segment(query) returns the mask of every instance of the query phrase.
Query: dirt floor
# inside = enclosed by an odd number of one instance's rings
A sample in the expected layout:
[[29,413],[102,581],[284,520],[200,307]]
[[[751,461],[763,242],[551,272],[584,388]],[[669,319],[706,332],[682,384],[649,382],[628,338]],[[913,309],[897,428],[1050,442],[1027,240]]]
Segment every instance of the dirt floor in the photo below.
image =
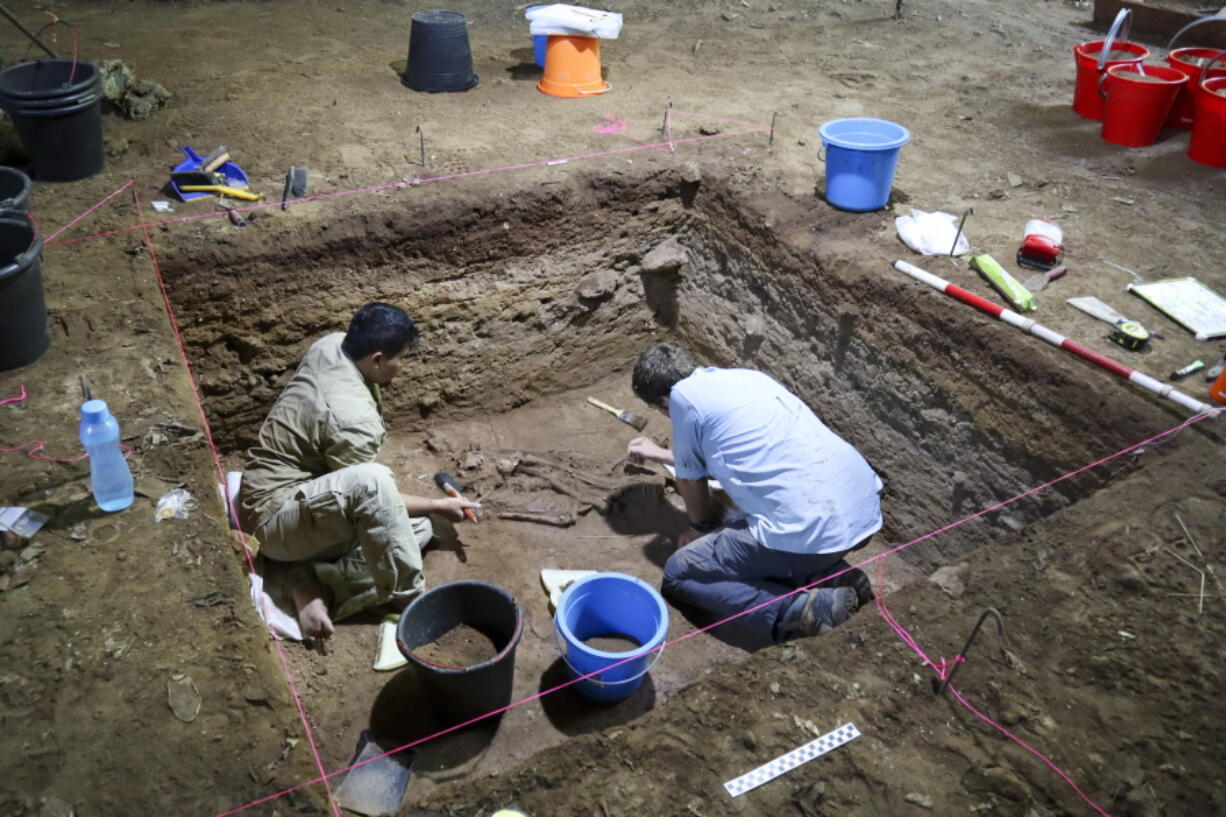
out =
[[[1181,410],[931,292],[888,267],[902,256],[989,298],[995,296],[963,263],[915,257],[896,240],[892,218],[912,208],[965,212],[972,244],[1008,263],[1028,217],[1050,217],[1065,229],[1069,275],[1039,296],[1039,321],[1159,378],[1198,357],[1210,365],[1222,355],[1124,291],[1131,270],[1146,279],[1191,275],[1224,292],[1226,175],[1189,162],[1183,133],[1138,151],[1111,147],[1070,110],[1073,44],[1096,37],[1086,4],[907,1],[901,23],[891,2],[621,2],[627,29],[603,50],[612,93],[595,100],[556,100],[538,94],[521,6],[465,2],[480,86],[464,95],[416,95],[398,84],[413,6],[403,2],[137,2],[57,4],[55,11],[78,26],[83,58],[119,58],[176,94],[169,107],[143,123],[106,116],[108,169],[86,182],[35,185],[33,209],[48,236],[132,178],[152,230],[147,244],[128,189],[58,236],[43,257],[54,346],[37,365],[0,374],[0,398],[29,396],[0,408],[0,448],[42,439],[50,456],[75,457],[80,375],[121,419],[141,497],[130,511],[107,516],[89,500],[87,468],[5,455],[0,504],[36,507],[52,517],[46,529],[0,564],[0,812],[17,815],[225,814],[346,765],[365,727],[403,743],[431,734],[438,724],[413,672],[372,672],[378,617],[342,624],[326,655],[268,637],[248,601],[245,559],[215,493],[217,466],[234,467],[303,349],[369,299],[401,302],[423,325],[422,353],[387,397],[391,436],[381,456],[409,491],[430,495],[434,470],[451,469],[488,505],[481,525],[447,528],[424,556],[430,584],[471,577],[508,588],[526,611],[512,697],[526,698],[563,680],[540,567],[617,569],[656,584],[681,520],[664,475],[625,467],[619,459],[633,430],[583,402],[589,394],[648,415],[629,391],[628,365],[645,342],[674,337],[716,364],[758,366],[782,380],[867,456],[886,480],[886,528],[863,555],[889,610],[935,660],[951,659],[986,606],[1003,613],[1006,639],[986,627],[956,681],[966,701],[1055,763],[1106,814],[1144,817],[1226,813],[1221,614],[1225,518],[1220,421],[1209,420],[884,559],[883,552],[1180,423]],[[930,685],[934,675],[871,608],[830,636],[749,655],[712,632],[671,645],[638,693],[616,706],[593,707],[570,689],[512,708],[499,723],[422,743],[403,814],[481,815],[516,801],[531,815],[899,814],[1076,815],[1097,813],[1054,770]],[[889,209],[856,216],[825,205],[815,129],[823,120],[879,115],[910,127]],[[226,145],[260,192],[277,199],[289,165],[311,167],[310,194],[363,192],[246,213],[241,229],[204,202],[153,212],[179,144]],[[848,721],[863,737],[737,799],[721,784]],[[1162,333],[1146,353],[1128,354],[1106,340],[1106,328],[1062,301],[1093,294]],[[328,791],[315,783],[237,813],[328,814]],[[154,500],[181,484],[199,501],[187,520],[153,521]],[[161,266],[209,424],[197,406],[153,268]],[[573,517],[566,528],[496,518],[498,511],[530,509]],[[654,144],[670,101],[675,151]],[[703,623],[672,609],[670,639]],[[5,163],[22,163],[7,123],[0,130]],[[2,36],[7,61],[25,50],[15,30]],[[666,442],[666,420],[652,414],[647,432]],[[1199,374],[1180,386],[1207,400]]]

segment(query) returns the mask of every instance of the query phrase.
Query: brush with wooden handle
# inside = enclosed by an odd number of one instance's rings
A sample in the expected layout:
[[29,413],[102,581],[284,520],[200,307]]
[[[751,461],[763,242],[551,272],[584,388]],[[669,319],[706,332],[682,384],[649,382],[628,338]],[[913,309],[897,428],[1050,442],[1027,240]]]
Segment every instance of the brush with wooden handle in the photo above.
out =
[[634,413],[627,410],[620,410],[614,407],[589,396],[587,400],[590,404],[609,412],[616,416],[618,419],[639,431],[643,430],[647,424],[648,420],[640,415]]

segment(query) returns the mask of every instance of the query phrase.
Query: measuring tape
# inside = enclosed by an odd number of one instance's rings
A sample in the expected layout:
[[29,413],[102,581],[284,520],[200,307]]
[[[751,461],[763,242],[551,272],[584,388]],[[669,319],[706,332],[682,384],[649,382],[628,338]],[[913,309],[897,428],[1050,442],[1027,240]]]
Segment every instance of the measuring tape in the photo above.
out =
[[1114,324],[1110,337],[1111,341],[1124,348],[1131,351],[1142,351],[1154,335],[1139,322],[1128,320],[1120,320]]

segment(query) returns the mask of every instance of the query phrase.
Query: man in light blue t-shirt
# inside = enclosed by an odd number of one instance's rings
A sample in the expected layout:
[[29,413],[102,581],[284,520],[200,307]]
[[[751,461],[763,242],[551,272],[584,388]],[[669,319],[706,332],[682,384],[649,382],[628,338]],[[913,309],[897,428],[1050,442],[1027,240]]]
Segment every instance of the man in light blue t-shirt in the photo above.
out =
[[[699,368],[686,352],[668,343],[647,348],[638,358],[631,381],[635,392],[644,402],[670,414],[674,447],[666,450],[644,436],[629,443],[629,458],[675,465],[678,491],[686,505],[690,527],[677,538],[678,549],[666,563],[663,587],[668,596],[721,619],[757,607],[723,626],[732,639],[751,649],[826,631],[840,624],[872,597],[867,578],[858,569],[772,604],[766,603],[845,567],[844,554],[863,545],[883,526],[879,499],[882,483],[858,451],[824,425],[800,399],[764,373],[743,369]],[[712,517],[707,479],[717,480],[743,516],[727,525]]]

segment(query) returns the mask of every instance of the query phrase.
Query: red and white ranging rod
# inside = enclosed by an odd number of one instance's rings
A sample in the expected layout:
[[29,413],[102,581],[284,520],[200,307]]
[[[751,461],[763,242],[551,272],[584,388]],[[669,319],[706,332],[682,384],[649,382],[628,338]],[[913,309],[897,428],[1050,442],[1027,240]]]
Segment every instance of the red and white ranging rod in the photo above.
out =
[[985,299],[905,261],[898,260],[893,263],[895,269],[944,293],[1045,341],[1091,362],[1160,396],[1164,397],[1197,414],[1216,411],[1215,407],[1190,397],[1177,389],[1120,363],[1049,329],[1036,321]]

